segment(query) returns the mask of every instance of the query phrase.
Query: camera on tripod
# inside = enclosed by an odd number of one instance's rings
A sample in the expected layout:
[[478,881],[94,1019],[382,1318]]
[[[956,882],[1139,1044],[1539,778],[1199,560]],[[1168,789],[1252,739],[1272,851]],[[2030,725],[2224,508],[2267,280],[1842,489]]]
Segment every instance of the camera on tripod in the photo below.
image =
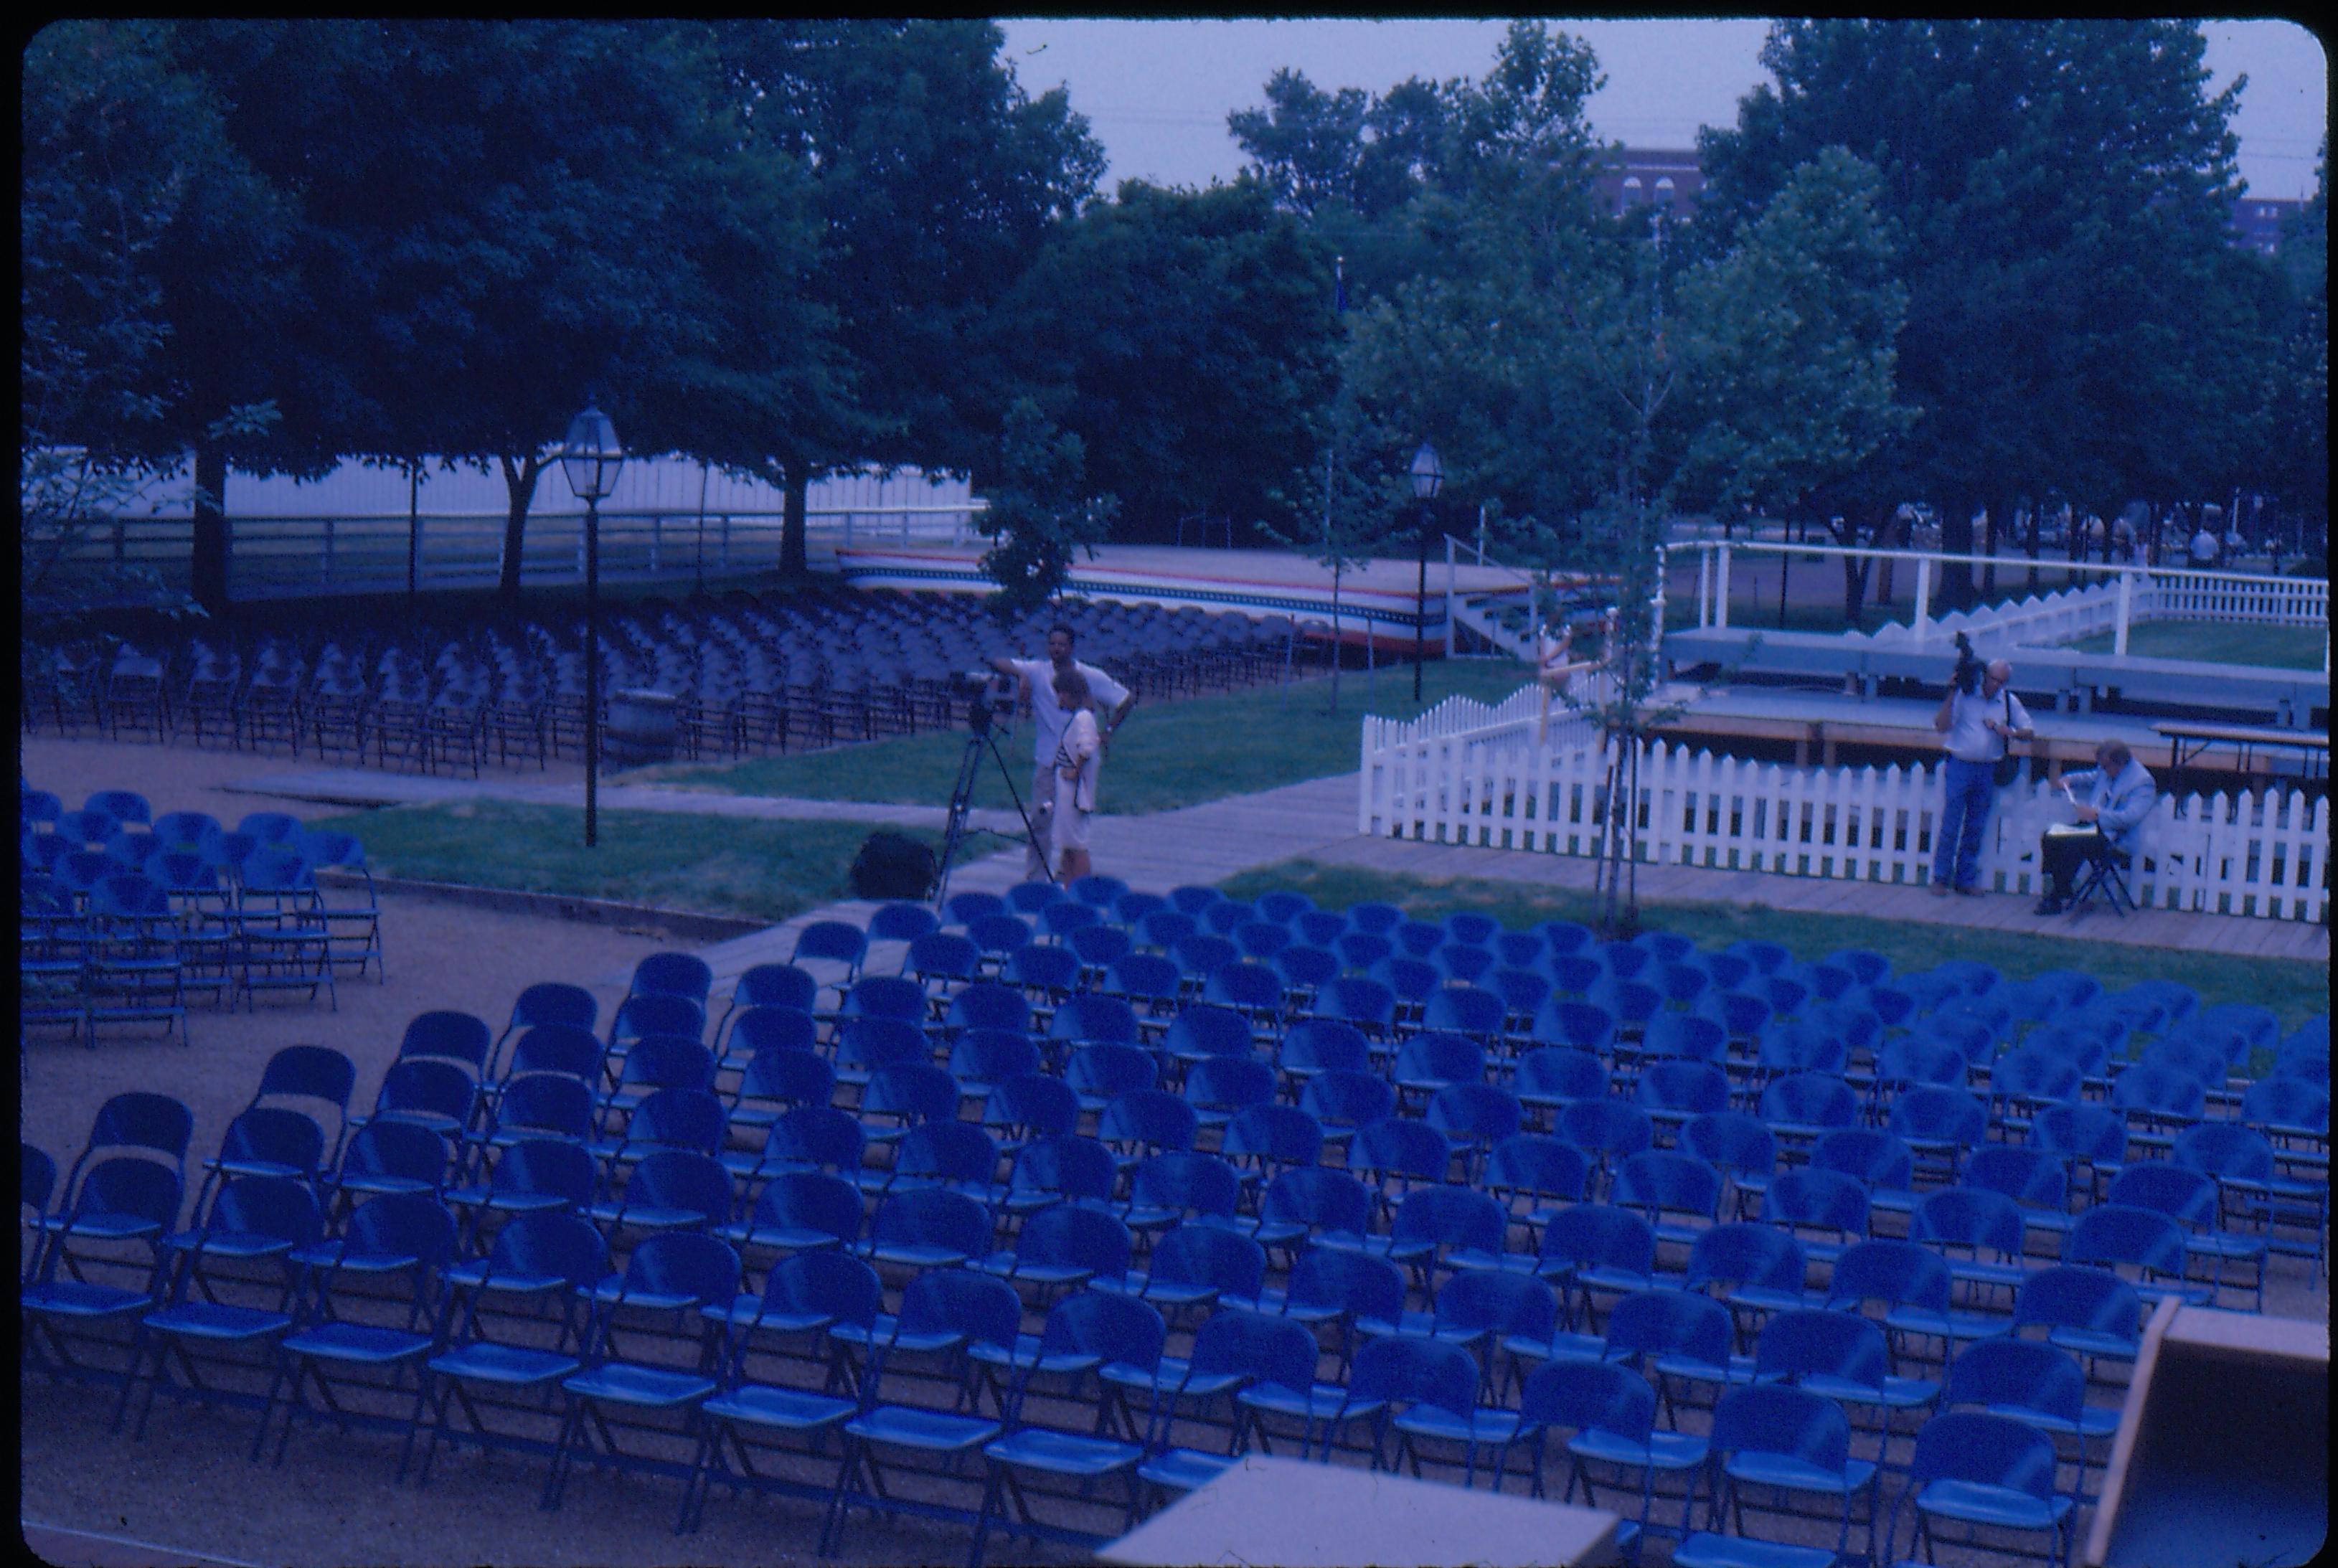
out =
[[1951,685],[1958,691],[1969,696],[1979,695],[1985,665],[1976,653],[1966,632],[1960,631],[1954,633],[1953,640],[1958,652],[1958,658],[1951,675]]
[[954,696],[965,701],[968,729],[977,736],[987,735],[994,725],[1011,713],[1015,699],[1012,689],[1004,682],[989,676],[960,671],[951,677]]

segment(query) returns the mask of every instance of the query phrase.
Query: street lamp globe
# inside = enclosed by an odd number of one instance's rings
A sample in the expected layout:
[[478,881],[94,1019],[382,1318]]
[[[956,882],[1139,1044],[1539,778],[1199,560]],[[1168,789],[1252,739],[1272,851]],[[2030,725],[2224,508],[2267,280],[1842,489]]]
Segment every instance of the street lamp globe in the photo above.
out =
[[1439,455],[1431,445],[1424,441],[1414,454],[1410,469],[1414,496],[1424,502],[1432,500],[1439,495],[1444,477],[1444,473]]
[[592,502],[606,498],[614,490],[624,457],[611,419],[598,408],[596,400],[589,398],[587,405],[571,422],[558,456],[571,489],[579,499]]

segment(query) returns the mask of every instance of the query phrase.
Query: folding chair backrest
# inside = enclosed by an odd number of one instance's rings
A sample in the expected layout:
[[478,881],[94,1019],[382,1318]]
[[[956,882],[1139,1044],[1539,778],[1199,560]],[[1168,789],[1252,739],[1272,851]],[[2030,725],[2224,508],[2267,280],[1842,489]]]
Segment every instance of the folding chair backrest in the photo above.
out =
[[1480,1373],[1477,1360],[1461,1348],[1438,1340],[1398,1336],[1371,1340],[1356,1352],[1349,1379],[1350,1396],[1356,1400],[1388,1400],[1427,1405],[1466,1418],[1476,1407]]

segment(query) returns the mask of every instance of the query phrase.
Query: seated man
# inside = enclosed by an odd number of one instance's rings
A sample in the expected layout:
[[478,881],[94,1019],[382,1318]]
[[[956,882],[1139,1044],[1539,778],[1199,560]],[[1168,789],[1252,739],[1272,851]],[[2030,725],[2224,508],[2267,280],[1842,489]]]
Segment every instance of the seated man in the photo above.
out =
[[2048,887],[2035,909],[2039,916],[2059,914],[2068,904],[2077,870],[2106,849],[2131,857],[2138,839],[2138,829],[2158,803],[2156,782],[2125,743],[2114,739],[2099,742],[2096,749],[2097,769],[2067,775],[2062,779],[2063,793],[2075,803],[2078,823],[2048,828],[2040,841],[2040,861]]

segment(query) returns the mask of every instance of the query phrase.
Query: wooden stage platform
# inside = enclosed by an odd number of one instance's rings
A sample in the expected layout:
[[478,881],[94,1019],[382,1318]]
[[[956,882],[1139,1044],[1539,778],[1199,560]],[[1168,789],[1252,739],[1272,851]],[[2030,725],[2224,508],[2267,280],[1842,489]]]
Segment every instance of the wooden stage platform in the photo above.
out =
[[[1279,614],[1331,624],[1333,574],[1319,563],[1288,552],[1140,545],[1106,545],[1072,566],[1066,592],[1091,598],[1260,615]],[[1433,656],[1444,654],[1449,633],[1448,598],[1515,597],[1522,604],[1529,591],[1518,573],[1504,569],[1446,564],[1441,553],[1429,564],[1424,598],[1416,561],[1381,558],[1341,574],[1339,590],[1341,640],[1360,644],[1368,633],[1379,648],[1410,650],[1425,617],[1427,650]],[[835,553],[838,570],[852,586],[988,593],[996,587],[977,568],[984,544],[841,546]]]

